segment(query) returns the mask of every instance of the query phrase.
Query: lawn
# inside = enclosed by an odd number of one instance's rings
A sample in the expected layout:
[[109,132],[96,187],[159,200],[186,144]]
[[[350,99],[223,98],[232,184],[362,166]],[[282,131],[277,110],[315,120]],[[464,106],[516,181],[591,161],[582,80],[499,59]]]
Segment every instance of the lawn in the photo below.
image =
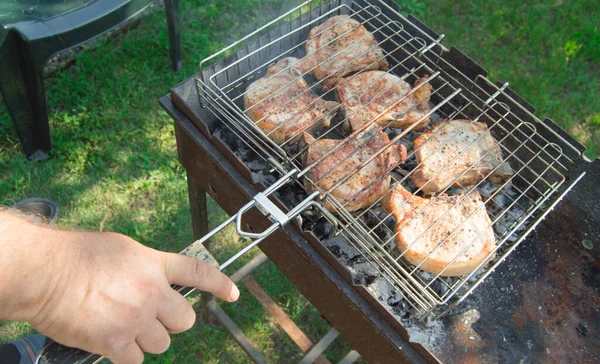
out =
[[[247,0],[233,2],[219,1],[182,0],[182,25],[184,68],[177,73],[170,68],[166,20],[163,12],[152,13],[133,29],[117,37],[100,41],[98,46],[77,56],[75,64],[46,79],[49,114],[54,145],[50,158],[43,162],[30,162],[23,157],[5,107],[0,105],[0,205],[8,205],[23,198],[34,196],[47,197],[57,202],[61,210],[58,226],[69,229],[121,232],[154,248],[178,252],[192,241],[185,172],[178,162],[172,122],[155,101],[173,86],[196,71],[199,60],[301,1]],[[481,63],[495,80],[509,81],[514,89],[536,106],[540,117],[550,117],[588,146],[590,158],[600,155],[600,49],[599,10],[596,1],[562,2],[550,1],[528,5],[520,1],[411,1],[400,1],[438,32],[447,34],[445,45],[455,45]],[[248,358],[222,328],[203,325],[200,320],[192,330],[174,337],[172,347],[164,355],[147,357],[149,362],[245,362]],[[291,362],[302,355],[249,293],[243,289],[239,303],[221,305],[271,362]],[[272,265],[268,264],[257,272],[256,279],[315,342],[330,328],[316,311]],[[223,258],[240,244],[233,231],[226,231],[213,242],[216,258]],[[0,342],[6,342],[32,331],[28,324],[0,323]],[[331,360],[339,360],[349,347],[339,338],[326,354]],[[214,202],[209,201],[210,226],[215,226],[226,217]]]

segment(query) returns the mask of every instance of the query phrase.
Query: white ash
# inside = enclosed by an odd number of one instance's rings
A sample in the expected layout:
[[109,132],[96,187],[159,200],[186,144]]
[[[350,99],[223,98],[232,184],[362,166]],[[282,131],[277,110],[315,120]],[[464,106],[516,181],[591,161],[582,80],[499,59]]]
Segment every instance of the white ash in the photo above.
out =
[[435,353],[442,351],[436,347],[442,346],[444,341],[449,340],[446,326],[442,321],[434,319],[428,318],[424,322],[420,322],[416,325],[408,325],[406,326],[409,336],[411,342],[419,343],[425,345],[430,350]]
[[362,256],[360,252],[355,248],[349,244],[347,240],[341,235],[337,235],[328,239],[322,240],[323,245],[329,249],[336,257],[347,262],[348,261],[358,256]]
[[[531,202],[522,196],[513,188],[512,183],[510,181],[501,188],[488,182],[481,183],[478,187],[478,190],[485,202],[488,213],[491,215],[492,221],[496,220],[493,226],[495,233],[501,238],[508,236],[507,240],[512,243],[516,241],[521,234],[525,231],[527,224],[523,224],[517,228],[514,227],[526,216],[526,209],[531,208]],[[498,251],[501,253],[504,249],[502,248]]]
[[[353,274],[353,283],[357,285],[361,285],[368,286],[372,284],[376,280],[381,278],[378,270],[374,267],[372,263],[366,261],[366,262],[359,263],[352,266],[348,266],[349,271]],[[387,295],[384,299],[388,297]]]
[[367,290],[382,303],[382,305],[400,321],[408,331],[410,341],[426,345],[430,350],[443,342],[447,336],[447,331],[443,322],[429,317],[423,321],[419,321],[414,313],[414,309],[405,301],[401,295],[385,277],[377,277],[371,284],[367,286]]
[[[353,282],[358,285],[362,285],[398,320],[408,329],[411,341],[434,346],[444,340],[446,331],[442,330],[443,323],[429,318],[423,322],[419,321],[420,314],[406,301],[401,293],[394,286],[387,277],[370,262],[354,247],[348,241],[342,234],[321,241],[326,248],[344,264],[352,275]],[[425,280],[434,278],[432,274],[425,272],[419,272],[420,277]]]
[[368,212],[360,216],[359,220],[366,226],[372,229],[381,244],[388,246],[386,243],[392,241],[395,234],[395,221],[392,216],[384,212],[379,204],[377,204],[371,208]]
[[264,158],[260,156],[255,152],[242,140],[230,130],[227,128],[218,128],[212,133],[213,137],[220,139],[229,146],[235,156],[239,159],[253,172],[263,171],[267,169],[267,164]]
[[263,170],[256,172],[251,172],[251,175],[253,183],[262,183],[268,186],[269,185],[273,184],[277,179],[271,174],[269,174],[265,175]]
[[259,171],[261,172],[267,169],[267,164],[264,160],[254,159],[256,160],[251,160],[247,162],[245,162],[245,164],[250,170],[255,171]]

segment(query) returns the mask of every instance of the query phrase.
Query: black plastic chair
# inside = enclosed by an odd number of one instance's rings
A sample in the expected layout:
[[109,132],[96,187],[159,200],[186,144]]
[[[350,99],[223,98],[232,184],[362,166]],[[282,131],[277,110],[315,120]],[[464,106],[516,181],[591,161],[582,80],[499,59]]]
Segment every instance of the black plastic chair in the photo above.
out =
[[[51,148],[51,142],[46,102],[43,72],[44,66],[48,59],[57,53],[78,45],[112,29],[139,14],[155,1],[148,0],[0,0],[0,89],[13,121],[25,153],[29,159],[44,159]],[[170,52],[173,68],[178,71],[181,67],[179,27],[179,0],[164,0],[170,37]]]

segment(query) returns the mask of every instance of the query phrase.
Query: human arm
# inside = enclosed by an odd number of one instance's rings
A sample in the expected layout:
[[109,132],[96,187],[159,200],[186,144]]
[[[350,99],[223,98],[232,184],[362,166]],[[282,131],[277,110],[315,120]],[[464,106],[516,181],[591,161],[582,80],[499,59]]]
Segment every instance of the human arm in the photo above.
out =
[[0,318],[30,322],[36,329],[64,345],[76,347],[105,356],[115,362],[142,362],[143,352],[158,353],[167,349],[170,342],[168,332],[173,333],[189,330],[195,320],[195,313],[187,301],[170,287],[171,283],[191,287],[210,292],[227,301],[235,301],[240,293],[230,280],[216,269],[196,259],[176,254],[160,252],[146,247],[123,235],[111,233],[88,233],[59,231],[31,224],[7,211],[0,211],[0,270],[3,274],[0,280]]

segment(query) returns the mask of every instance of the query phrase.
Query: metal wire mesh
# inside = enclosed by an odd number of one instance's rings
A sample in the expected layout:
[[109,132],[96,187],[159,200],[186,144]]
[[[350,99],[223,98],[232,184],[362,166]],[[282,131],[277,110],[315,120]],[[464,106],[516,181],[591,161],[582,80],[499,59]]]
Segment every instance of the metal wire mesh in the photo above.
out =
[[[341,232],[353,246],[363,254],[391,284],[398,288],[409,303],[422,315],[445,313],[465,298],[499,264],[504,260],[558,199],[556,192],[565,181],[565,174],[580,154],[577,149],[516,102],[506,91],[506,85],[496,86],[482,75],[470,80],[444,56],[449,50],[441,44],[442,37],[434,39],[384,1],[347,1],[305,2],[203,62],[196,81],[201,104],[210,109],[242,140],[259,155],[276,163],[281,172],[297,169],[306,189],[320,191],[324,202],[336,215],[342,228]],[[497,165],[466,189],[479,191],[491,223],[486,229],[492,229],[496,244],[490,256],[496,255],[491,262],[483,261],[470,273],[457,277],[444,277],[443,271],[436,274],[423,271],[420,266],[446,243],[461,226],[452,226],[448,237],[439,241],[437,246],[419,265],[410,264],[396,247],[397,231],[392,214],[384,212],[381,207],[382,195],[369,205],[354,212],[348,211],[348,205],[355,195],[341,201],[331,194],[353,179],[360,170],[370,165],[382,154],[401,144],[407,147],[408,154],[405,164],[386,166],[370,185],[390,178],[389,191],[399,184],[420,196],[423,188],[413,185],[414,172],[425,162],[414,158],[419,149],[413,142],[421,133],[413,130],[418,123],[427,118],[434,122],[462,119],[484,123],[494,139],[494,148],[501,148],[503,162],[508,162],[514,173],[500,184],[494,185],[486,181],[501,165]],[[294,68],[297,79],[308,80],[308,86],[295,93],[295,97],[310,95],[312,99],[283,122],[270,130],[261,129],[260,124],[268,115],[253,120],[248,117],[249,111],[268,98],[251,105],[245,105],[244,100],[250,85],[258,80],[267,82],[274,77],[290,73],[291,66],[270,73],[268,69],[287,56],[306,60],[305,44],[312,29],[341,14],[349,15],[367,29],[375,38],[389,67],[387,71],[411,85],[410,91],[389,102],[372,120],[378,120],[424,87],[431,87],[429,107],[414,124],[402,130],[390,128],[388,123],[367,123],[352,132],[346,129],[351,113],[343,101],[332,113],[346,108],[345,114],[333,118],[329,127],[320,127],[311,143],[301,143],[299,136],[319,123],[319,119],[277,143],[271,135],[322,100],[335,101],[335,88],[321,92],[323,80],[310,76],[319,62],[309,62],[311,66]],[[389,140],[381,147],[362,158],[356,169],[348,171],[325,188],[322,183],[328,173],[313,181],[311,171],[350,143],[356,143],[356,148],[344,156],[341,164],[359,154],[377,134],[356,141],[370,127],[386,133]],[[313,143],[326,139],[337,139],[337,144],[307,166],[303,158]],[[481,134],[437,172],[445,170],[486,135]],[[354,60],[374,52],[374,48],[352,49]],[[364,107],[386,95],[389,89],[375,91]],[[430,212],[432,198],[425,207],[414,213],[413,220]],[[296,82],[293,78],[274,92],[285,94]],[[455,196],[460,191],[451,185],[438,192]],[[284,99],[279,108],[294,105],[295,98]],[[448,265],[452,264],[475,242],[474,238]],[[445,214],[441,215],[426,231],[443,222]],[[379,79],[373,78],[363,89],[369,90]],[[344,38],[350,31],[337,35],[332,42]],[[353,39],[348,47],[357,46],[362,39]],[[469,170],[456,174],[455,183]],[[481,155],[480,159],[487,158],[491,148]]]

